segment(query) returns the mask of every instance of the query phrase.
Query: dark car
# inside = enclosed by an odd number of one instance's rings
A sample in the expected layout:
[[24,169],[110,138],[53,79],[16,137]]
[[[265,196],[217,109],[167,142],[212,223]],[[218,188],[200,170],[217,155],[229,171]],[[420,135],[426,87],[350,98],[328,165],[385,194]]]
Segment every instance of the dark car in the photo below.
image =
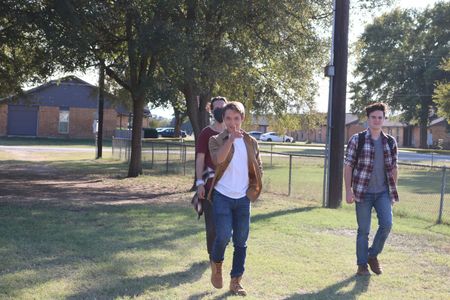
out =
[[[162,137],[167,137],[172,138],[177,137],[179,136],[175,136],[175,129],[173,128],[166,128],[158,132],[159,136]],[[181,130],[181,137],[185,138],[187,135],[185,131]]]
[[260,140],[260,137],[263,133],[259,131],[250,131],[247,133],[256,139],[256,140]]

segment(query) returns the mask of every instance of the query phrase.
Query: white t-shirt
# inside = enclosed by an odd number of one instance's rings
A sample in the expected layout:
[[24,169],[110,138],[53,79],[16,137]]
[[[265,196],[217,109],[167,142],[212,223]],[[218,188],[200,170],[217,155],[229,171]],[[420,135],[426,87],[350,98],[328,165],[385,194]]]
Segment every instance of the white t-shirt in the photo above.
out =
[[234,153],[231,161],[223,175],[217,183],[215,189],[220,193],[230,198],[237,199],[241,198],[245,196],[249,185],[248,164],[248,159],[246,147],[243,138],[236,138],[233,143],[234,149]]

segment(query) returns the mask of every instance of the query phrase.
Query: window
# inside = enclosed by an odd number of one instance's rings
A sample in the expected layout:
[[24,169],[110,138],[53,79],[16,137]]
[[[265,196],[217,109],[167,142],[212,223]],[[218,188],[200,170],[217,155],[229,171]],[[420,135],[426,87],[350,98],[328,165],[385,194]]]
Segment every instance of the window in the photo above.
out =
[[59,121],[58,132],[60,133],[67,134],[69,131],[69,110],[67,109],[61,109],[60,107],[59,117]]

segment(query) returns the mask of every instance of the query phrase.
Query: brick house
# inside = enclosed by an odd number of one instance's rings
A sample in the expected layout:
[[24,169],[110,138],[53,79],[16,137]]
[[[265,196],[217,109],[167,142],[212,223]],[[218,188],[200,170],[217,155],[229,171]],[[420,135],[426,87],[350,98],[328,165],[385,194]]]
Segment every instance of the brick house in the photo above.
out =
[[450,126],[447,120],[443,117],[439,117],[430,122],[430,124],[428,127],[428,144],[431,144],[432,147],[436,147],[439,143],[441,139],[442,145],[444,149],[450,149]]
[[268,132],[269,122],[269,120],[267,116],[262,116],[252,115],[248,124],[244,122],[244,126],[247,131],[259,131],[264,133]]
[[[295,131],[290,133],[296,140],[300,141],[304,141],[308,140],[315,143],[326,143],[327,126],[326,123],[326,114],[323,114],[323,124],[315,128],[308,131]],[[345,141],[347,142],[349,138],[353,135],[366,129],[367,127],[367,121],[361,121],[358,116],[350,113],[346,113],[345,122]],[[383,131],[393,136],[397,139],[399,147],[404,145],[404,132],[407,127],[404,123],[393,120],[387,119],[384,124]]]
[[[404,122],[397,121],[393,118],[387,118],[384,123],[382,130],[386,133],[392,136],[396,139],[398,146],[403,147],[405,144],[405,131],[408,127]],[[353,135],[366,129],[367,127],[367,120],[362,121],[354,114],[346,113],[345,136],[346,141]]]
[[[47,83],[27,91],[14,102],[9,98],[0,99],[0,136],[18,136],[72,138],[90,138],[94,136],[93,129],[97,116],[98,88],[74,76],[70,76],[57,80],[53,80]],[[116,97],[105,93],[103,138],[111,138],[116,128],[128,128],[129,112],[120,105],[112,105],[118,102]],[[145,117],[143,126],[148,127],[148,118]]]

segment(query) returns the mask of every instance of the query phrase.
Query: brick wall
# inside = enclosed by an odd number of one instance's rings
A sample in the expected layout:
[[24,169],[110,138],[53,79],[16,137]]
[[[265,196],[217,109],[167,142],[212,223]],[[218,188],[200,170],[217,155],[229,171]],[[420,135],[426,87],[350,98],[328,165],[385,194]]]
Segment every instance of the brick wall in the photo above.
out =
[[8,112],[8,108],[6,104],[2,104],[1,106],[0,104],[0,136],[6,136],[7,134],[7,124]]
[[[398,146],[401,147],[403,146],[403,138],[404,132],[403,127],[383,127],[382,130],[386,133],[392,135],[397,141]],[[348,141],[349,138],[355,134],[360,132],[366,130],[366,128],[360,124],[352,124],[346,127],[346,139],[344,140]]]
[[412,131],[412,146],[417,148],[420,147],[420,128],[418,126],[414,126],[413,130]]
[[430,128],[432,134],[433,142],[434,145],[437,145],[439,139],[443,139],[443,145],[445,149],[449,149],[450,145],[450,133],[448,132],[447,131],[447,127],[445,122],[442,122],[435,125]]
[[37,137],[63,137],[67,135],[58,133],[59,119],[59,108],[57,107],[40,106],[38,114],[38,124]]
[[383,126],[383,131],[388,134],[392,136],[396,139],[397,143],[398,146],[401,147],[403,146],[404,138],[403,139],[404,134],[404,130],[403,127],[394,127],[384,128]]
[[[93,122],[96,115],[96,109],[78,108],[70,108],[69,127],[69,134],[68,134],[70,138],[94,138],[93,127]],[[116,125],[117,120],[116,119],[117,114],[114,109],[105,109],[104,112],[103,135],[104,138],[111,138],[114,132]]]
[[366,130],[366,127],[358,123],[354,123],[356,124],[351,124],[346,126],[346,131],[345,140],[346,144],[350,138],[351,137],[355,134],[360,132]]
[[[38,130],[38,137],[57,137],[80,138],[94,138],[93,127],[93,122],[96,115],[96,109],[82,108],[70,108],[69,113],[69,130],[68,134],[58,133],[59,123],[59,107],[40,106],[39,110],[38,121],[39,119]],[[117,119],[117,115],[114,109],[105,109],[104,114],[104,138],[111,138],[116,127]]]
[[104,112],[104,123],[103,128],[104,132],[103,133],[103,137],[106,138],[111,139],[114,134],[115,128],[116,130],[117,118],[118,120],[117,112],[113,109],[105,109]]

